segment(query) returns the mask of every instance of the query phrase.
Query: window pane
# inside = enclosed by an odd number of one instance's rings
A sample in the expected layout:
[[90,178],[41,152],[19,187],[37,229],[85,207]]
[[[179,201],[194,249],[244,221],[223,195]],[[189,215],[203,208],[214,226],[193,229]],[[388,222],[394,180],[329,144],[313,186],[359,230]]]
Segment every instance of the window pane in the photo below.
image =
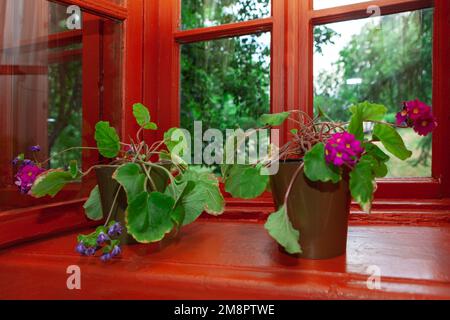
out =
[[181,68],[181,126],[193,132],[193,121],[203,121],[204,130],[211,128],[223,130],[228,128],[233,129],[240,127],[244,129],[255,127],[255,120],[264,113],[270,112],[270,32],[259,35],[253,35],[182,45]]
[[188,29],[215,26],[230,23],[251,20],[260,18],[269,17],[271,13],[271,0],[181,0],[182,6],[182,29]]
[[[110,121],[113,117],[106,113],[114,106],[120,106],[121,96],[121,24],[116,21],[109,20],[86,13],[81,13],[76,17],[66,12],[66,6],[43,0],[0,0],[0,92],[0,141],[3,149],[0,155],[0,211],[10,209],[42,204],[48,201],[71,200],[85,196],[84,191],[79,188],[68,196],[59,196],[54,199],[46,199],[36,200],[26,195],[20,195],[14,183],[17,170],[11,163],[18,154],[25,153],[25,157],[39,163],[46,168],[66,167],[70,160],[77,160],[80,165],[99,161],[98,154],[91,151],[81,152],[80,147],[86,145],[93,134],[95,117],[102,118],[102,110]],[[39,144],[41,151],[34,156],[29,147]],[[76,18],[75,23],[68,27],[66,22],[71,18]],[[62,155],[57,155],[68,148],[73,149]],[[89,105],[89,115],[82,113]]]
[[[395,115],[402,107],[402,102],[418,98],[431,106],[432,100],[432,51],[433,9],[416,11],[386,16],[376,19],[367,19],[317,26],[314,31],[315,37],[314,72],[315,106],[320,106],[332,119],[346,121],[349,116],[348,108],[354,103],[366,100],[387,105],[389,113],[385,120],[393,123]],[[400,133],[405,139],[408,147],[414,154],[412,158],[404,162],[392,159],[389,177],[431,177],[431,136],[423,138],[408,129],[399,129]]]
[[315,10],[336,7],[340,6],[353,4],[370,1],[371,0],[314,0],[314,1],[313,5]]

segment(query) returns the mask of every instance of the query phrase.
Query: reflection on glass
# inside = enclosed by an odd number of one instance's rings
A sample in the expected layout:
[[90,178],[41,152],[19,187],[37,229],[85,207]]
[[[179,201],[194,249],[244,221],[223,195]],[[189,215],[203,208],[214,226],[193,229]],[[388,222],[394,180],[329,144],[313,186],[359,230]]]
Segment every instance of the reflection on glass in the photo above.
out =
[[[20,153],[25,151],[25,157],[34,160],[28,147],[38,145],[42,148],[37,159],[40,163],[66,149],[80,147],[93,132],[93,125],[83,120],[83,104],[88,104],[93,114],[100,116],[103,104],[108,108],[121,102],[121,90],[119,90],[121,82],[121,28],[119,23],[84,13],[80,13],[81,29],[68,29],[66,22],[68,18],[67,7],[56,3],[44,0],[0,0],[0,114],[0,142],[2,149],[0,156],[0,210],[16,208],[39,204],[30,197],[17,195],[14,186],[15,169],[11,163],[12,159]],[[83,164],[82,153],[79,149],[74,149],[62,156],[44,163],[50,168],[67,166],[70,160],[77,160],[79,164]],[[84,86],[86,80],[95,81],[96,85]],[[98,161],[93,154],[88,156],[89,161]],[[71,194],[71,199],[85,195]],[[84,41],[85,35],[89,36],[88,41]]]
[[182,29],[188,29],[215,26],[230,23],[251,20],[270,16],[271,10],[271,0],[182,0]]
[[340,6],[353,4],[371,1],[369,0],[314,0],[314,1],[313,5],[315,10],[336,7]]
[[[378,19],[368,19],[342,22],[315,27],[314,75],[315,107],[320,106],[332,119],[344,121],[349,117],[348,109],[354,102],[367,101],[382,103],[388,107],[389,113],[385,120],[394,122],[395,113],[402,107],[402,102],[418,98],[428,104],[432,105],[432,51],[433,9],[428,9],[386,16]],[[410,160],[403,162],[392,159],[389,177],[431,177],[431,135],[424,138],[418,136],[411,130],[400,129],[400,133],[414,154]]]
[[255,121],[261,114],[269,112],[270,108],[270,32],[259,35],[252,35],[190,44],[182,45],[181,66],[181,126],[193,132],[193,121],[203,121],[203,129],[213,128],[224,130],[228,128],[232,129],[239,127],[245,129],[255,127]]

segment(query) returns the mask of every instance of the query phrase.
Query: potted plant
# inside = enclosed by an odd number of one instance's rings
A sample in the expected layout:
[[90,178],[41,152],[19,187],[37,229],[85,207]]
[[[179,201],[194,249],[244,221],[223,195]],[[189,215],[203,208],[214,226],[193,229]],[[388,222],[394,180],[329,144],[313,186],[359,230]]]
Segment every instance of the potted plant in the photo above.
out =
[[116,131],[109,123],[104,121],[98,122],[95,128],[95,139],[98,147],[80,147],[80,149],[95,149],[104,157],[112,160],[107,164],[96,165],[85,171],[81,170],[76,161],[71,161],[66,168],[46,169],[50,159],[39,161],[39,145],[30,148],[35,160],[26,159],[24,154],[19,155],[13,162],[18,168],[16,176],[16,184],[21,192],[37,198],[48,196],[54,197],[69,183],[78,182],[92,172],[96,172],[98,184],[94,187],[84,207],[88,219],[105,222],[91,234],[79,235],[76,250],[82,255],[93,256],[100,251],[103,262],[110,260],[121,252],[121,243],[128,243],[131,238],[140,243],[150,243],[159,242],[171,233],[177,233],[180,228],[195,221],[204,211],[213,215],[221,215],[224,211],[224,199],[220,191],[217,177],[212,174],[196,170],[170,152],[179,145],[186,142],[181,134],[179,139],[171,139],[179,129],[173,128],[164,134],[164,140],[148,145],[142,137],[144,130],[158,130],[157,125],[152,122],[149,110],[143,104],[134,104],[133,113],[140,127],[135,139],[130,139],[127,143],[121,142]]
[[[306,114],[297,112],[264,115],[261,119],[262,125],[269,128],[279,126],[289,119],[295,122],[299,128],[291,131],[291,138],[286,144],[279,148],[279,152],[273,155],[270,163],[279,161],[279,172],[270,177],[261,173],[261,169],[267,166],[268,162],[262,162],[252,165],[224,165],[225,190],[235,197],[247,199],[257,197],[270,187],[278,210],[270,215],[265,226],[270,235],[290,254],[297,254],[302,258],[319,259],[330,258],[344,254],[346,249],[348,222],[351,199],[355,200],[365,212],[370,213],[374,193],[376,189],[376,179],[387,176],[389,156],[379,146],[380,142],[390,154],[402,160],[408,159],[413,154],[407,148],[396,128],[413,128],[416,133],[423,136],[430,134],[437,125],[429,106],[419,100],[404,102],[404,107],[397,115],[395,124],[384,122],[387,108],[382,105],[365,102],[354,105],[350,108],[351,114],[350,121],[345,123],[331,121],[322,111],[314,120]],[[365,135],[363,124],[368,122],[373,123],[373,130]]]

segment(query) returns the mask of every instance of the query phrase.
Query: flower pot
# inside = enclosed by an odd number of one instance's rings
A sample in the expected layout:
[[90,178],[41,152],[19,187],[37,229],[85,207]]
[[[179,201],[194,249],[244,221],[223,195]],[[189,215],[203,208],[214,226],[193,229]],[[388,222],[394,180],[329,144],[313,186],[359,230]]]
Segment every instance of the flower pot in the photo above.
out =
[[[105,216],[108,215],[114,202],[114,199],[119,188],[118,182],[112,178],[113,174],[117,168],[115,167],[102,167],[95,169],[99,190],[103,212]],[[136,243],[135,239],[127,233],[126,228],[125,214],[127,207],[127,199],[125,191],[122,189],[119,193],[117,200],[111,212],[111,219],[121,223],[124,228],[124,231],[120,238],[121,244],[129,244]],[[156,191],[163,192],[168,184],[168,177],[166,172],[158,168],[152,168],[150,175],[156,187]],[[163,165],[168,169],[170,166]],[[150,186],[147,187],[150,191]]]
[[[344,179],[336,184],[310,181],[304,174],[303,169],[295,180],[287,205],[288,215],[294,228],[298,230],[300,234],[300,243],[303,253],[298,257],[310,259],[325,259],[343,255],[346,251],[348,220],[351,200],[348,179]],[[271,177],[271,184],[274,201],[278,208],[283,205],[285,194],[293,176],[298,168],[302,164],[298,161],[289,161],[285,162],[280,162],[279,172],[275,175]]]

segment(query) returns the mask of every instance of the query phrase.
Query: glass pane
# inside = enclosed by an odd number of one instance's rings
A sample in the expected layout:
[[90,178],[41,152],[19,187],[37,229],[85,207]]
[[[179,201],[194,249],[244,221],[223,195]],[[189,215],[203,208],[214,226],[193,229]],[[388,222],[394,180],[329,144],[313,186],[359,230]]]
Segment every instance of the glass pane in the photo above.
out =
[[[332,119],[346,121],[349,116],[348,108],[354,103],[366,100],[386,105],[390,111],[385,121],[394,122],[395,115],[402,107],[403,101],[413,100],[417,98],[431,105],[432,99],[432,49],[433,9],[422,10],[374,18],[336,23],[316,27],[314,31],[315,38],[314,75],[315,107],[320,106]],[[400,133],[405,139],[408,147],[414,154],[412,158],[404,162],[391,159],[390,177],[431,177],[431,137],[420,137],[409,129],[399,129]]]
[[226,129],[232,129],[241,128],[245,130],[256,127],[256,121],[261,115],[270,111],[270,49],[271,37],[269,32],[258,35],[252,35],[183,45],[181,59],[181,127],[190,131],[192,137],[194,137],[194,121],[202,121],[203,132],[209,129],[220,129],[224,134]]
[[335,7],[353,4],[358,3],[371,1],[369,0],[314,0],[313,6],[315,11],[316,10]]
[[[70,196],[59,196],[54,199],[33,199],[27,195],[21,195],[14,184],[18,167],[13,167],[11,162],[19,153],[25,153],[25,158],[32,160],[45,168],[59,168],[67,166],[70,160],[77,160],[80,165],[99,160],[98,153],[80,151],[79,147],[90,141],[95,123],[91,120],[87,121],[86,116],[83,112],[89,106],[89,119],[100,118],[103,109],[108,120],[115,120],[106,112],[113,106],[120,107],[121,96],[121,24],[116,21],[109,20],[85,13],[68,14],[66,6],[43,0],[0,0],[0,89],[1,93],[0,98],[0,138],[2,149],[0,156],[0,211],[10,209],[42,204],[51,201],[71,200],[85,196],[85,191],[73,187]],[[39,144],[41,151],[35,154],[29,148]],[[58,154],[65,149],[72,149],[62,155]]]
[[230,23],[269,17],[271,13],[271,0],[181,0],[182,6],[182,29],[189,29],[214,26]]
[[192,131],[194,121],[203,121],[204,129],[213,128],[224,130],[228,128],[233,129],[237,127],[247,129],[255,126],[255,120],[264,113],[270,112],[270,32],[259,35],[252,35],[183,45],[181,60],[181,126]]

